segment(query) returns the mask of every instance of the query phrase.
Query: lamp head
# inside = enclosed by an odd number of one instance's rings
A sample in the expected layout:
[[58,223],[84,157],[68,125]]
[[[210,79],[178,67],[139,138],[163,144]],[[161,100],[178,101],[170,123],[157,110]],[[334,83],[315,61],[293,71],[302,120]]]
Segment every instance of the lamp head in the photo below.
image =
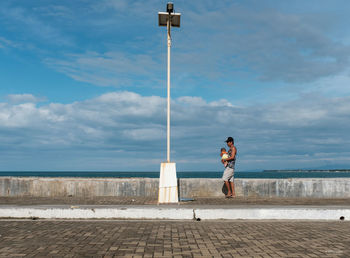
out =
[[168,2],[170,3],[167,3],[167,11],[170,15],[171,12],[172,14],[174,10],[174,6],[172,2]]

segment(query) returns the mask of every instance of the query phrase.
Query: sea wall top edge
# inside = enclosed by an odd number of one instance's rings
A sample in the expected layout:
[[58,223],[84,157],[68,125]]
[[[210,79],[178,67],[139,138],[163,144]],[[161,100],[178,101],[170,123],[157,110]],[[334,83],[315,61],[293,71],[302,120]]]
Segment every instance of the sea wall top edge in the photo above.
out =
[[[0,180],[6,179],[27,180],[32,180],[36,179],[37,180],[50,181],[54,180],[69,181],[107,181],[105,180],[113,181],[136,180],[159,180],[159,178],[143,177],[53,177],[31,176],[0,176]],[[275,181],[279,180],[288,181],[306,181],[321,180],[344,181],[342,180],[350,181],[350,177],[327,177],[323,178],[317,177],[311,178],[235,178],[235,181]],[[203,180],[218,181],[216,180],[222,181],[222,178],[177,178],[180,180]]]

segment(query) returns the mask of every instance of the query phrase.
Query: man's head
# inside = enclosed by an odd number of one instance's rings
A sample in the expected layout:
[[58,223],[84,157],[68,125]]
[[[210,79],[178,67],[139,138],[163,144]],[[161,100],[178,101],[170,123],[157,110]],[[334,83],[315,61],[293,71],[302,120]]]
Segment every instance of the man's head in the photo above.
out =
[[234,139],[232,137],[228,137],[226,141],[225,141],[230,148],[234,143]]

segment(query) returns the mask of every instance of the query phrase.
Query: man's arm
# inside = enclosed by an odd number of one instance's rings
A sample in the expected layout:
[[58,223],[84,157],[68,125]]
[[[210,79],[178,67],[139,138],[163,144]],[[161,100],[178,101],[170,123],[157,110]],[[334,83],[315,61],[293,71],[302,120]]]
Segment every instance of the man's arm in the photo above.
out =
[[227,161],[234,160],[236,153],[236,147],[234,146],[231,147],[232,152],[232,156],[226,159],[223,160]]

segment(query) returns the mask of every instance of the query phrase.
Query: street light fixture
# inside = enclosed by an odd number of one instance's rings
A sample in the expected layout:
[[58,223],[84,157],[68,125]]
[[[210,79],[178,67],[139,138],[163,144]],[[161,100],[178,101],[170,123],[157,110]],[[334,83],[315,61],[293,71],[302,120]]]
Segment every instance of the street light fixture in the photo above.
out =
[[171,27],[180,27],[180,13],[174,13],[174,4],[169,2],[167,5],[167,12],[158,12],[158,20],[159,26],[167,26],[167,91],[167,162],[161,163],[160,175],[159,186],[159,190],[158,203],[177,203],[178,201],[177,179],[176,176],[176,164],[170,161],[170,59],[171,37]]
[[173,3],[169,2],[168,4],[167,2],[167,11],[170,15],[171,12],[172,14],[174,10],[174,6]]

